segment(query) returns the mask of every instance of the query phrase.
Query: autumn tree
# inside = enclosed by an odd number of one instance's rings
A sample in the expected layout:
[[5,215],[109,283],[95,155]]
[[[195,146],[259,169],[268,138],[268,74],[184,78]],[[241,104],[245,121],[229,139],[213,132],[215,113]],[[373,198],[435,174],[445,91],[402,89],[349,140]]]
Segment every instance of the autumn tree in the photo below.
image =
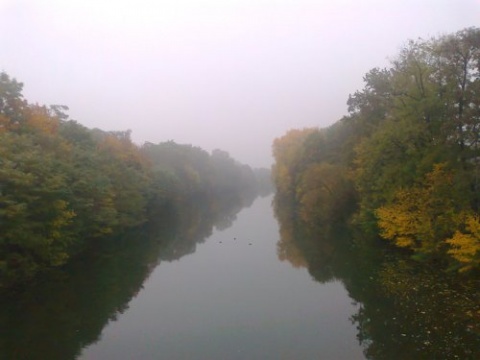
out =
[[304,129],[300,130],[289,130],[283,137],[275,139],[273,143],[273,155],[275,160],[275,164],[272,169],[272,176],[276,187],[279,192],[286,195],[293,195],[295,192],[295,188],[298,174],[301,172],[301,168],[304,160],[304,142],[308,136],[316,131],[315,129]]
[[285,136],[274,141],[273,150],[275,161],[273,176],[279,196],[288,196],[295,201],[302,218],[312,223],[330,223],[340,216],[346,218],[355,200],[357,209],[352,221],[372,234],[378,233],[398,246],[410,249],[417,258],[435,258],[456,263],[461,269],[478,267],[475,223],[480,207],[480,155],[479,151],[480,101],[480,29],[470,28],[455,33],[424,40],[409,41],[392,61],[390,67],[384,69],[374,68],[364,76],[365,87],[351,95],[347,101],[349,114],[326,129],[291,130]]

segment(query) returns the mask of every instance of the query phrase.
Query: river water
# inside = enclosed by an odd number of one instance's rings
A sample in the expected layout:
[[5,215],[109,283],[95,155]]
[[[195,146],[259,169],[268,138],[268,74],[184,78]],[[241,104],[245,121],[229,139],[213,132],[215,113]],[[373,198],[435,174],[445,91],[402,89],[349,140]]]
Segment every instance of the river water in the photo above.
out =
[[159,223],[94,245],[85,255],[74,260],[67,266],[40,277],[25,289],[0,296],[0,359],[35,360],[209,359],[307,359],[341,360],[372,359],[376,360],[429,359],[480,359],[480,280],[446,275],[436,269],[424,267],[374,241],[360,241],[344,227],[312,230],[295,220],[294,208],[276,201],[275,212],[272,208],[272,196],[255,199],[206,199],[185,204],[176,212],[168,211],[158,215]]
[[204,243],[199,245],[194,253],[172,262],[162,262],[145,282],[143,290],[131,302],[127,311],[112,322],[103,330],[100,341],[84,349],[79,359],[339,359],[363,359],[362,351],[356,338],[356,330],[349,318],[355,311],[355,307],[341,283],[336,281],[321,285],[313,280],[304,268],[294,268],[290,263],[279,261],[276,250],[279,237],[278,225],[273,216],[270,197],[257,199],[252,206],[241,211],[231,227],[223,231],[216,230]]

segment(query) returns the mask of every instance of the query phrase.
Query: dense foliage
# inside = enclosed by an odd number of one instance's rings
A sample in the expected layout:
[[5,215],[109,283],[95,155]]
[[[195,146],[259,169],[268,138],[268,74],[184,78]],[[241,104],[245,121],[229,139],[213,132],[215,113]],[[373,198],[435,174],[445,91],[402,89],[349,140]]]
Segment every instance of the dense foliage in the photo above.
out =
[[470,28],[456,33],[426,40],[409,41],[387,69],[373,69],[365,75],[365,88],[348,97],[349,115],[325,129],[292,130],[274,142],[273,151],[276,162],[273,169],[273,177],[280,196],[297,202],[303,221],[325,225],[348,218],[369,231],[376,232],[392,243],[411,252],[415,258],[437,262],[447,267],[463,271],[478,269],[480,265],[480,190],[480,29]]
[[276,193],[274,200],[274,211],[280,227],[280,237],[277,247],[278,258],[296,267],[305,268],[314,280],[322,283],[341,282],[355,306],[349,319],[357,328],[357,340],[362,347],[366,359],[385,360],[424,359],[480,359],[480,278],[473,276],[463,276],[459,278],[455,272],[448,273],[440,271],[435,264],[419,263],[405,251],[395,251],[377,236],[365,241],[365,235],[355,227],[349,227],[341,222],[326,227],[305,223],[297,212],[298,205]]
[[42,106],[28,103],[22,96],[22,84],[1,72],[0,77],[0,288],[31,277],[43,269],[64,264],[72,257],[106,237],[155,219],[159,207],[171,205],[199,195],[226,194],[233,197],[247,193],[255,194],[269,186],[264,171],[240,164],[223,151],[217,150],[210,154],[200,148],[168,142],[155,145],[149,143],[139,147],[130,140],[130,131],[107,132],[96,129],[88,129],[67,117],[65,106]]

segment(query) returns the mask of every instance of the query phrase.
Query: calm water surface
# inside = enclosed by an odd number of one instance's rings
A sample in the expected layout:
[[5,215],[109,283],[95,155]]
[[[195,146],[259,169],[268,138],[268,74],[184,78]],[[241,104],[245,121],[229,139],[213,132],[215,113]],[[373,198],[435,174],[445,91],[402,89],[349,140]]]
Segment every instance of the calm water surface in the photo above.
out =
[[359,310],[341,283],[336,280],[321,284],[313,280],[305,268],[295,268],[288,262],[281,262],[277,255],[277,243],[279,239],[279,229],[271,208],[272,197],[257,199],[252,206],[241,211],[231,227],[225,230],[216,230],[204,243],[197,245],[195,252],[170,262],[163,261],[153,271],[137,295],[128,303],[128,309],[109,322],[102,332],[99,340],[83,349],[78,359],[316,359],[365,359],[357,338],[357,330],[350,317]]
[[421,266],[407,255],[390,249],[377,239],[364,239],[343,226],[311,229],[295,217],[295,208],[276,199],[274,219],[270,198],[223,198],[197,200],[157,213],[159,222],[114,238],[95,242],[90,249],[63,268],[53,270],[26,287],[0,295],[0,359],[28,360],[207,359],[298,359],[351,360],[362,359],[383,360],[480,359],[480,280],[475,277],[459,277],[439,272],[435,267]]

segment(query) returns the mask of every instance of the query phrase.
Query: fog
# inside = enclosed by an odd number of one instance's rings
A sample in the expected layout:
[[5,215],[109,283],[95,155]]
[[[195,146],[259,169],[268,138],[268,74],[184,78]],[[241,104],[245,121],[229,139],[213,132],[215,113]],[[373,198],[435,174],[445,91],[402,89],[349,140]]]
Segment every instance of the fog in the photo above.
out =
[[104,130],[132,130],[132,138],[138,145],[146,141],[156,143],[169,140],[196,145],[208,150],[219,148],[226,150],[236,159],[255,167],[271,165],[271,141],[292,128],[330,125],[347,113],[346,101],[349,94],[363,87],[363,76],[370,68],[386,66],[408,39],[427,38],[479,25],[480,0],[394,0],[390,1],[252,0],[138,0],[134,1],[68,0],[0,0],[0,69],[24,83],[24,96],[32,103],[68,105],[70,117],[88,127],[97,127]]

